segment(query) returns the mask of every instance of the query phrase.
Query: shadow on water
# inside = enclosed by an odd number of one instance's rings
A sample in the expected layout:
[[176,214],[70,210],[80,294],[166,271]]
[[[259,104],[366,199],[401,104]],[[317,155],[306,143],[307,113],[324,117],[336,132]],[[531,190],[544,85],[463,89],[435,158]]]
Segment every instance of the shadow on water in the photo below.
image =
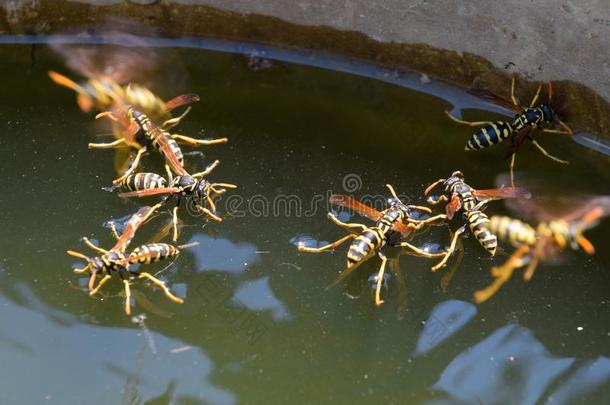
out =
[[[139,201],[125,202],[102,190],[114,176],[112,151],[88,151],[85,144],[104,131],[76,108],[73,95],[48,81],[46,70],[66,71],[45,47],[40,47],[36,66],[31,69],[27,45],[1,46],[4,106],[0,111],[0,147],[3,151],[1,209],[6,219],[1,229],[0,312],[7,326],[0,335],[0,355],[10,373],[0,381],[1,402],[77,403],[93,397],[99,403],[209,403],[342,402],[423,403],[604,403],[610,396],[608,362],[608,267],[610,252],[601,249],[592,259],[576,254],[567,262],[540,270],[530,284],[516,279],[491,301],[476,308],[471,302],[472,292],[486,284],[492,260],[483,256],[471,239],[464,240],[466,255],[446,293],[440,287],[441,274],[429,273],[430,262],[408,256],[400,263],[407,285],[407,312],[402,319],[397,316],[397,280],[389,278],[386,305],[373,309],[368,278],[378,265],[372,259],[341,285],[325,291],[345,263],[345,249],[326,255],[298,255],[290,242],[308,235],[312,242],[337,239],[343,233],[325,219],[327,195],[351,191],[357,195],[385,195],[384,183],[391,183],[402,193],[415,197],[431,181],[461,168],[474,186],[492,187],[496,174],[506,168],[501,149],[471,155],[461,152],[470,129],[452,125],[441,112],[459,106],[468,118],[500,117],[486,106],[460,90],[414,75],[378,70],[351,62],[266,48],[258,57],[279,58],[252,70],[251,59],[235,53],[254,51],[230,46],[221,53],[197,49],[177,49],[189,87],[156,90],[166,98],[187,91],[203,96],[179,129],[183,134],[229,135],[230,144],[203,149],[204,158],[193,156],[189,163],[199,169],[216,157],[222,162],[212,179],[239,183],[232,217],[215,226],[183,212],[183,240],[200,242],[173,262],[150,267],[187,301],[179,307],[140,283],[134,283],[135,314],[147,313],[146,318],[123,316],[121,289],[113,282],[103,295],[90,298],[70,268],[74,263],[65,249],[84,250],[79,240],[85,234],[106,247],[113,242],[103,222],[136,211]],[[545,138],[545,144],[573,162],[568,169],[537,158],[536,152],[524,147],[519,167],[553,181],[561,169],[583,193],[607,194],[606,172],[596,170],[607,157],[588,153],[565,138]],[[166,214],[141,230],[132,246],[142,243],[168,218]],[[589,234],[600,245],[610,226],[603,224]],[[417,240],[422,244],[437,242],[442,233],[429,232]],[[153,155],[144,161],[145,170],[163,171]],[[289,63],[309,61],[311,66],[339,68],[352,74]],[[286,196],[296,196],[297,206],[288,204]],[[493,212],[508,213],[500,203]],[[344,180],[354,174],[355,185]]]

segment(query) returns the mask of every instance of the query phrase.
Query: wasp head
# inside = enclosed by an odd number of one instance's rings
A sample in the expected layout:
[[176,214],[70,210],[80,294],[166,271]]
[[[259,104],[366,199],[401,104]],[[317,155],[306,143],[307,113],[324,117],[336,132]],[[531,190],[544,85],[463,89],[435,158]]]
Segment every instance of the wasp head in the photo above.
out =
[[539,107],[542,112],[543,116],[543,120],[546,122],[553,122],[556,118],[556,114],[555,112],[550,105],[546,104],[541,104]]

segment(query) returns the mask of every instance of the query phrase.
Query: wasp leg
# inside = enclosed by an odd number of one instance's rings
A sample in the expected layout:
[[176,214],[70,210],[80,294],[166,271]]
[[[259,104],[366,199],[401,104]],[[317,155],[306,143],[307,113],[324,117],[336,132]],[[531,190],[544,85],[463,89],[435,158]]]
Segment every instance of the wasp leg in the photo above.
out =
[[532,139],[532,143],[547,157],[559,163],[565,164],[569,164],[569,162],[565,160],[560,159],[552,155],[545,150],[536,140]]
[[172,218],[173,236],[172,240],[175,242],[178,238],[178,205],[176,205],[173,209],[172,214]]
[[170,137],[175,140],[179,140],[183,142],[193,146],[206,145],[212,145],[224,143],[228,142],[228,138],[220,138],[208,140],[198,139],[178,134],[171,134]]
[[355,229],[358,229],[359,231],[363,231],[367,229],[367,226],[357,223],[346,223],[339,220],[334,214],[328,212],[327,217],[327,218],[336,225],[345,229],[351,232]]
[[102,254],[104,254],[108,253],[108,251],[97,246],[90,241],[87,237],[83,237],[83,242],[92,249]]
[[167,121],[163,122],[162,127],[167,130],[172,128],[178,125],[183,118],[190,112],[191,108],[190,106],[186,108],[186,109],[180,116],[166,120]]
[[539,83],[537,90],[533,98],[530,103],[530,108],[534,107],[539,97],[542,87],[542,83]]
[[90,266],[91,265],[88,265],[82,268],[77,268],[73,269],[74,273],[78,274],[82,274],[87,272],[89,270]]
[[234,189],[238,188],[238,186],[234,184],[228,183],[213,183],[211,186],[212,188],[217,187],[227,188]]
[[407,287],[404,275],[400,271],[400,264],[399,260],[400,256],[397,257],[390,259],[390,264],[389,262],[390,269],[398,283],[399,296],[398,299],[398,307],[397,311],[399,319],[402,319],[406,310],[407,304]]
[[466,229],[466,226],[464,225],[457,230],[453,236],[451,243],[449,248],[445,254],[444,258],[437,264],[430,269],[434,272],[444,266],[455,250],[458,238]]
[[120,239],[120,236],[116,228],[116,225],[113,223],[115,222],[109,222],[109,226],[110,226],[111,233],[116,240]]
[[184,300],[172,294],[163,281],[160,280],[150,274],[146,272],[142,272],[144,273],[140,273],[139,278],[146,278],[162,290],[169,299],[175,303],[182,304]]
[[381,298],[381,289],[383,282],[383,278],[385,273],[385,269],[387,261],[388,260],[386,256],[380,253],[379,254],[382,262],[380,268],[376,277],[375,303],[376,306],[379,306],[385,302]]
[[531,260],[523,275],[523,279],[527,282],[530,281],[533,276],[541,257],[543,253],[544,246],[544,240],[539,240],[535,247],[533,255],[532,254]]
[[222,218],[221,218],[213,213],[208,209],[198,204],[196,206],[198,210],[202,212],[204,215],[213,220],[218,222],[222,222]]
[[113,181],[115,185],[119,184],[127,177],[138,167],[140,160],[142,156],[146,151],[148,149],[145,147],[141,147],[138,151],[135,158],[134,159],[128,168],[124,173],[123,175]]
[[126,315],[130,315],[131,313],[131,297],[130,284],[129,280],[123,280],[125,295],[125,301],[124,308]]
[[511,100],[516,107],[520,107],[516,99],[515,94],[515,87],[516,77],[514,73],[511,77],[510,95],[511,99]]
[[218,166],[220,162],[219,160],[215,160],[214,162],[207,166],[205,170],[204,171],[193,174],[192,177],[199,179],[208,175]]
[[108,149],[115,148],[128,147],[124,138],[122,138],[115,141],[108,143],[89,143],[88,146],[89,149]]
[[111,276],[107,274],[100,280],[97,286],[89,291],[89,295],[92,296],[96,294],[104,284],[108,282],[112,277]]
[[514,187],[514,169],[516,157],[516,153],[514,151],[511,156],[511,160],[509,166],[509,173],[510,177],[511,187]]
[[448,111],[444,111],[445,113],[451,120],[460,124],[471,126],[481,126],[488,125],[494,122],[490,121],[467,121],[459,119],[455,117]]
[[406,254],[412,254],[416,256],[428,258],[433,258],[444,257],[447,253],[430,253],[423,250],[407,242],[402,242],[396,246],[398,246],[405,249],[404,250]]
[[355,238],[357,236],[354,234],[349,234],[331,243],[321,247],[315,248],[308,247],[301,245],[298,246],[298,251],[301,252],[315,253],[319,253],[331,250],[333,250],[338,247],[342,244],[351,239]]
[[416,210],[425,212],[429,214],[433,212],[432,211],[429,207],[413,205],[408,205],[408,209],[409,208],[413,210]]
[[96,272],[92,272],[88,281],[88,290],[90,291],[93,289],[97,274]]
[[418,220],[409,218],[407,222],[418,224],[426,225],[430,223],[433,223],[437,221],[443,221],[447,220],[447,215],[445,214],[438,214],[438,215],[428,218],[424,220]]
[[479,304],[491,298],[499,289],[503,285],[510,279],[515,269],[524,266],[524,261],[523,256],[527,254],[531,249],[527,246],[521,246],[508,260],[505,264],[499,267],[493,267],[491,271],[495,280],[487,287],[474,293],[474,301]]
[[442,195],[436,198],[432,197],[429,197],[427,200],[428,204],[433,205],[437,205],[440,203],[448,201],[448,197],[446,195]]
[[464,252],[463,246],[460,239],[457,244],[458,255],[456,259],[449,270],[442,276],[441,281],[441,288],[443,292],[446,292],[451,281],[453,277],[463,258]]

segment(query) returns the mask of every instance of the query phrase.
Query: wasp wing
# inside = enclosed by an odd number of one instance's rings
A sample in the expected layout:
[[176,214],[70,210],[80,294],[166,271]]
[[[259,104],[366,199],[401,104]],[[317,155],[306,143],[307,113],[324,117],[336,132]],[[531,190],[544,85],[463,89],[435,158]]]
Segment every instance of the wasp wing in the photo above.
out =
[[476,97],[480,98],[491,103],[498,105],[512,111],[519,113],[523,111],[521,107],[516,105],[511,101],[503,97],[497,95],[488,90],[476,88],[468,91],[468,92]]
[[149,206],[146,206],[139,209],[128,221],[124,231],[118,240],[115,244],[109,251],[116,252],[124,252],[127,247],[135,235],[135,234],[138,229],[154,212],[153,208]]
[[473,190],[473,194],[479,199],[512,199],[519,198],[528,199],[532,197],[532,194],[527,190],[521,187],[500,187],[502,188],[477,190]]
[[167,187],[163,188],[156,188],[126,192],[118,194],[119,197],[127,197],[125,198],[134,197],[143,197],[157,195],[161,195],[179,193],[181,190],[175,187]]
[[349,196],[343,195],[331,195],[329,199],[329,203],[353,210],[359,214],[372,220],[377,221],[381,218],[383,214],[375,209],[358,201],[353,198]]

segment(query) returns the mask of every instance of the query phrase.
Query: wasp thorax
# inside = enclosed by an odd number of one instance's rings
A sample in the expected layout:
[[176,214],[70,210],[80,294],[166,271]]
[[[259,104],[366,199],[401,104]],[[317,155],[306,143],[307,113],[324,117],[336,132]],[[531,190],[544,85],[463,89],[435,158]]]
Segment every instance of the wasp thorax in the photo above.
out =
[[194,192],[197,186],[197,180],[189,175],[185,175],[177,177],[173,180],[173,186],[179,188],[184,192],[190,193]]
[[553,240],[558,246],[562,248],[566,246],[568,242],[574,244],[579,235],[576,235],[576,230],[572,227],[566,222],[561,220],[558,220],[549,222],[549,227]]
[[207,181],[204,179],[202,179],[198,182],[197,187],[197,191],[196,189],[197,195],[201,198],[205,198],[209,195],[210,191],[211,184]]

